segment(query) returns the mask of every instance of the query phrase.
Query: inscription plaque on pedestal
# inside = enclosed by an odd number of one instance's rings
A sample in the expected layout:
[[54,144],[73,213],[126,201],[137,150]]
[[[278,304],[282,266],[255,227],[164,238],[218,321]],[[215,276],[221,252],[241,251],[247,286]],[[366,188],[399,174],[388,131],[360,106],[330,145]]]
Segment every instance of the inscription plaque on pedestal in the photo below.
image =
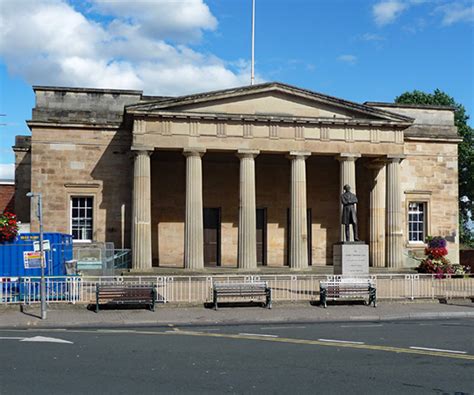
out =
[[367,244],[359,243],[352,243],[341,243],[333,245],[333,257],[334,275],[353,276],[369,276],[369,252]]

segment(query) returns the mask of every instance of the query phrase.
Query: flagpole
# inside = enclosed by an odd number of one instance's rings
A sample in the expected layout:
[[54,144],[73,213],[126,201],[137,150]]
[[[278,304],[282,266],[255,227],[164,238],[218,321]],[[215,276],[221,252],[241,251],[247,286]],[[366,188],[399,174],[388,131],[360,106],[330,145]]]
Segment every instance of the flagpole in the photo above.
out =
[[251,85],[254,85],[255,75],[254,77],[254,72],[255,52],[255,1],[257,0],[252,0],[252,29],[251,58]]

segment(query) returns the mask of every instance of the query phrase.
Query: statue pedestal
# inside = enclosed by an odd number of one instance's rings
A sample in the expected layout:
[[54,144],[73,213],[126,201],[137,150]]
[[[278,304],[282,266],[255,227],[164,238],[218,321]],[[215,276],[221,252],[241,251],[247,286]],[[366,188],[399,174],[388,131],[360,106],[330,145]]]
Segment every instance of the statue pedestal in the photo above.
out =
[[338,243],[333,246],[333,257],[334,275],[353,276],[369,276],[369,250],[368,245],[361,241],[359,242],[342,242]]

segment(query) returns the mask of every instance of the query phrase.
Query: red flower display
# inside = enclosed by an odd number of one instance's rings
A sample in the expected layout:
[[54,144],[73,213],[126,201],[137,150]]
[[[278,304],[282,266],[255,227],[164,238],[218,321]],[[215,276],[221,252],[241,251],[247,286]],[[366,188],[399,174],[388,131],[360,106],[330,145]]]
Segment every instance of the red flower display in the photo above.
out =
[[448,253],[446,240],[439,236],[434,237],[428,237],[426,241],[427,245],[424,251],[426,257],[422,260],[416,270],[420,273],[426,273],[435,274],[437,278],[442,278],[446,275],[459,274],[464,274],[465,272],[461,265],[452,264],[446,257]]
[[445,247],[440,247],[434,248],[426,247],[425,250],[425,255],[433,257],[435,259],[440,259],[448,254],[447,248]]
[[19,228],[17,222],[16,215],[8,212],[4,212],[4,213],[0,215],[0,242],[11,241],[17,237]]

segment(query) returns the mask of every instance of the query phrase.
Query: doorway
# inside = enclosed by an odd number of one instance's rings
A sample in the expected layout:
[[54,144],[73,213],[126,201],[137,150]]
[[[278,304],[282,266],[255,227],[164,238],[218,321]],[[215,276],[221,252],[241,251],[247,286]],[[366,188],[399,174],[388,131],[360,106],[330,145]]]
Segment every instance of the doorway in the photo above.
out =
[[221,208],[204,208],[203,218],[204,226],[204,265],[213,267],[221,265],[220,259],[221,229]]
[[256,213],[256,240],[257,244],[256,248],[257,258],[257,265],[261,266],[265,266],[267,263],[266,255],[267,255],[267,208],[257,208]]

